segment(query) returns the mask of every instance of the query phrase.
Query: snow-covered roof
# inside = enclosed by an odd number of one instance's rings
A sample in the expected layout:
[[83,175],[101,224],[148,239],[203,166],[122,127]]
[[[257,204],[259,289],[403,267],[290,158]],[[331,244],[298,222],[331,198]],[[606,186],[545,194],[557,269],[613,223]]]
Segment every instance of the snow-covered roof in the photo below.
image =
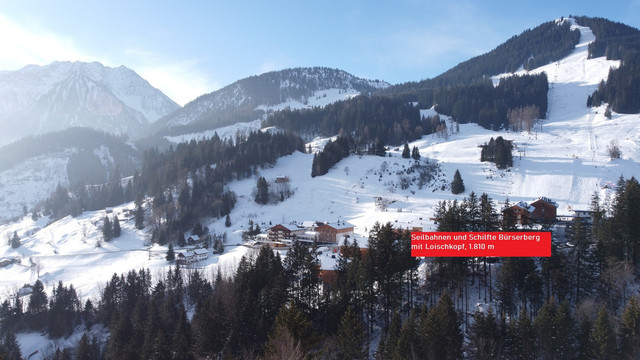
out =
[[195,255],[203,255],[208,253],[208,250],[206,249],[194,249],[193,252]]
[[531,205],[523,201],[521,201],[516,204],[513,206],[517,206],[521,208],[530,213],[532,213],[534,209],[533,208]]
[[554,201],[549,198],[542,196],[540,197],[530,203],[534,203],[538,201],[543,201],[548,203],[552,205],[557,208],[558,208],[558,204]]

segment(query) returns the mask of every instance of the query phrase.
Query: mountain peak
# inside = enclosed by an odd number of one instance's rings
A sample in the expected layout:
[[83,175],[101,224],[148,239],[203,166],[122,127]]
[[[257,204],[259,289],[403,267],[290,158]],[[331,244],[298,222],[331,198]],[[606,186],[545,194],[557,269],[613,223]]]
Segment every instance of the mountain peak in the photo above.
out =
[[245,78],[235,82],[219,90],[203,95],[188,103],[181,109],[158,121],[158,130],[162,126],[170,128],[174,134],[206,130],[239,122],[253,121],[262,117],[266,108],[293,101],[305,104],[311,97],[322,96],[321,92],[328,90],[340,91],[351,96],[361,93],[368,93],[391,86],[384,81],[359,78],[343,70],[321,67],[299,67],[269,72]]
[[62,130],[72,126],[83,126],[114,133],[140,134],[148,124],[179,108],[177,104],[130,69],[124,66],[113,68],[104,65],[99,62],[57,61],[44,66],[30,65],[16,71],[0,72],[0,125],[9,130],[4,133],[0,139],[0,144],[16,140],[24,136]]

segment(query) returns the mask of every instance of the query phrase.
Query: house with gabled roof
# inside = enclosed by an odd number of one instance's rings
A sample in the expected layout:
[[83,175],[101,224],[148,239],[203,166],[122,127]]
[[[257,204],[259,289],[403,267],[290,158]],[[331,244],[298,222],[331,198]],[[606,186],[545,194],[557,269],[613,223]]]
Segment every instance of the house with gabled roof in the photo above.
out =
[[545,197],[540,197],[529,204],[534,208],[531,218],[537,222],[542,223],[552,223],[556,221],[558,204],[554,201],[549,198]]
[[505,211],[509,211],[512,213],[517,224],[525,225],[530,223],[534,208],[530,205],[524,201],[520,201],[509,208]]
[[318,233],[318,241],[324,243],[336,243],[340,244],[344,238],[349,238],[354,236],[354,226],[343,224],[333,224],[335,225],[325,224],[321,225],[316,228],[316,232]]
[[268,240],[272,242],[281,242],[287,240],[292,240],[292,234],[291,230],[281,224],[277,224],[267,230]]

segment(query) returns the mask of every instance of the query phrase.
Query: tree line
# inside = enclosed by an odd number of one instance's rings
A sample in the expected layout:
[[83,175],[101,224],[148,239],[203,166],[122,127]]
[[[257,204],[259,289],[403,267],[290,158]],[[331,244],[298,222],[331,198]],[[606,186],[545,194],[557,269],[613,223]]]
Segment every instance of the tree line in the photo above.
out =
[[[232,277],[225,277],[219,272],[209,276],[197,269],[170,268],[165,274],[152,278],[148,269],[113,276],[105,285],[97,298],[80,303],[73,287],[58,283],[49,297],[42,283],[37,281],[26,305],[19,296],[12,302],[5,300],[0,307],[0,330],[3,336],[24,330],[46,331],[51,338],[67,336],[75,329],[88,330],[97,325],[105,326],[109,334],[107,341],[84,336],[74,348],[57,350],[69,358],[84,359],[132,359],[152,357],[162,359],[192,359],[206,357],[275,359],[300,354],[300,358],[369,358],[370,350],[382,359],[395,347],[392,335],[378,351],[369,348],[373,338],[392,329],[399,314],[425,312],[429,319],[423,335],[436,354],[460,352],[462,339],[458,320],[448,295],[443,296],[435,308],[421,301],[418,292],[417,270],[418,260],[410,256],[409,233],[386,225],[377,224],[370,230],[369,251],[364,252],[353,243],[345,241],[343,251],[338,253],[334,281],[323,282],[320,272],[318,246],[294,242],[285,259],[268,247],[243,257]],[[449,340],[456,346],[450,351],[444,343]],[[187,310],[194,311],[192,318],[187,317]],[[446,340],[451,333],[457,338]],[[439,331],[447,326],[445,334]]]

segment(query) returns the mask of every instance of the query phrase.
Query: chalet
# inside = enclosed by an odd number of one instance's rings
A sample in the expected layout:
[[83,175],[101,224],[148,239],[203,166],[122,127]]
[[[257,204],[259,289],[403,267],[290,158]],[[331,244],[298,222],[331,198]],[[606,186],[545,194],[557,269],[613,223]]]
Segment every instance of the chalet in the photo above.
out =
[[524,225],[529,224],[533,214],[534,208],[530,205],[523,201],[522,201],[505,210],[506,211],[510,211],[513,215],[517,224]]
[[205,240],[204,239],[197,235],[191,235],[187,240],[188,244],[191,245],[196,245],[201,243]]
[[208,258],[209,253],[207,249],[195,249],[191,251],[181,252],[177,254],[176,259],[177,264],[182,265],[189,265],[193,263],[205,260]]
[[354,236],[354,230],[353,226],[348,226],[343,224],[333,226],[328,224],[324,224],[317,227],[316,231],[318,234],[318,241],[324,243],[341,243],[344,238],[349,238]]
[[289,177],[287,176],[278,176],[275,180],[276,185],[277,184],[284,183],[289,183]]
[[271,248],[278,249],[284,249],[288,248],[289,244],[289,239],[286,243],[282,241],[278,240],[270,240],[268,234],[261,233],[255,236],[253,240],[246,243],[244,245],[251,248],[260,248],[266,245],[270,246]]
[[194,262],[202,261],[207,259],[208,257],[208,250],[206,249],[195,249],[194,251],[193,249]]
[[534,209],[531,218],[536,221],[542,223],[552,223],[556,221],[557,212],[558,204],[554,201],[548,198],[544,197],[541,197],[530,203],[530,204]]
[[272,242],[279,242],[292,239],[292,232],[286,227],[280,224],[278,224],[268,229],[267,232],[268,240]]

